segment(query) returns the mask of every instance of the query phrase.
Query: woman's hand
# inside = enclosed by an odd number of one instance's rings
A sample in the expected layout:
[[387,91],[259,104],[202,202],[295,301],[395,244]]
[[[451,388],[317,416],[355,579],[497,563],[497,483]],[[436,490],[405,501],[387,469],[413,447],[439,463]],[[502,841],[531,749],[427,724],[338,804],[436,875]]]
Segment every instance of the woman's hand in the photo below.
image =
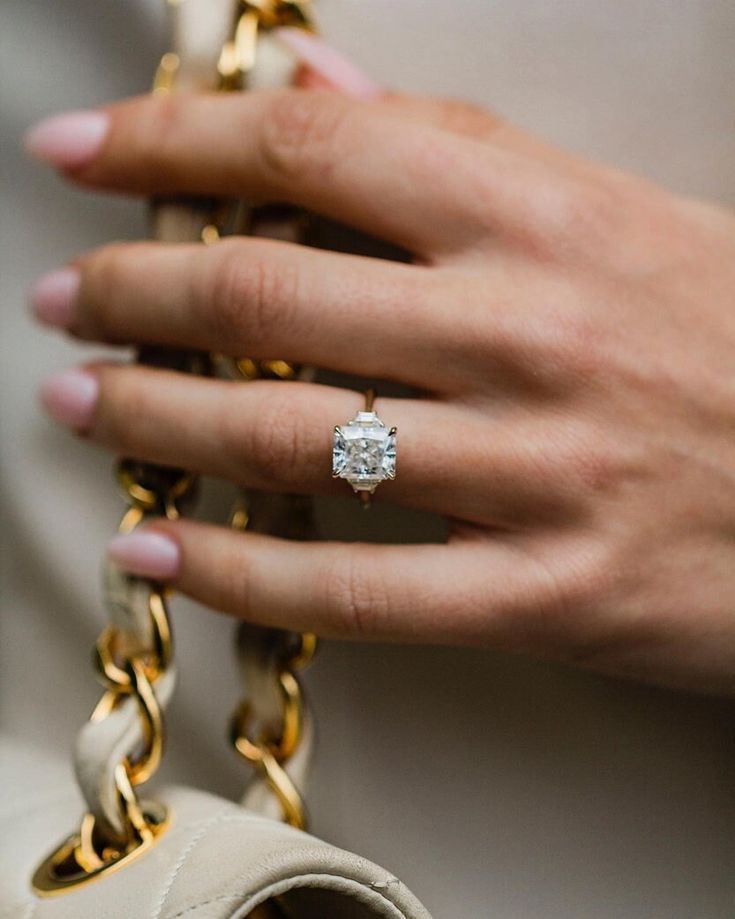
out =
[[[112,558],[136,573],[166,580],[204,604],[265,624],[345,637],[480,644],[556,658],[609,673],[709,691],[733,691],[735,680],[735,222],[730,214],[552,149],[493,118],[466,106],[388,95],[369,100],[298,89],[242,95],[140,98],[38,128],[29,145],[81,185],[144,195],[179,193],[223,195],[293,202],[397,244],[415,255],[411,266],[245,237],[211,245],[115,244],[92,252],[36,287],[38,316],[86,340],[190,346],[239,356],[276,357],[409,384],[425,394],[418,399],[377,399],[380,417],[399,428],[398,476],[377,491],[380,499],[447,515],[452,530],[448,545],[381,545],[289,542],[188,520],[161,521],[114,541]],[[137,366],[98,362],[45,383],[46,408],[86,437],[120,454],[227,478],[244,486],[310,494],[346,493],[348,485],[330,479],[332,429],[362,406],[359,393],[315,384],[218,381]]]

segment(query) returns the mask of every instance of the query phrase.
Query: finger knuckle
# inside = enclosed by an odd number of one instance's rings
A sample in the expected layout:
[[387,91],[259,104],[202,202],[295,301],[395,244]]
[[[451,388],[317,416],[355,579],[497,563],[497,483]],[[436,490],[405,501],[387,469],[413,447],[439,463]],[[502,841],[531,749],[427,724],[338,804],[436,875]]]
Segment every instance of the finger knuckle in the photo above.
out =
[[603,442],[588,434],[583,436],[582,442],[566,450],[562,469],[558,468],[558,473],[565,476],[565,480],[571,489],[584,499],[596,498],[613,495],[621,483],[624,476],[622,465],[614,454],[607,450]]
[[212,597],[208,599],[209,604],[247,619],[258,612],[254,605],[252,595],[253,565],[248,553],[238,545],[233,545],[230,551],[226,552],[215,558],[215,565],[210,581]]
[[[540,313],[535,314],[534,326],[528,326],[522,338],[522,350],[526,366],[532,366],[535,379],[539,385],[545,385],[560,398],[581,385],[587,386],[608,376],[611,370],[611,352],[612,342],[606,328],[598,315],[576,302],[580,293],[570,293],[564,281],[560,286],[546,287],[540,294],[549,305]],[[551,304],[560,302],[566,305],[556,307]]]
[[573,623],[578,623],[581,616],[586,616],[600,609],[610,594],[616,578],[615,567],[606,546],[587,542],[573,545],[560,564],[560,569],[556,579],[556,606],[563,619],[567,618]]
[[295,265],[278,263],[265,252],[237,245],[222,244],[221,256],[216,262],[214,278],[210,282],[211,294],[200,298],[205,314],[204,318],[216,340],[231,346],[234,336],[257,350],[268,347],[277,329],[282,333],[291,320],[292,312],[297,301],[299,284],[298,272]]
[[302,470],[309,454],[309,424],[303,406],[293,393],[283,392],[277,383],[271,385],[258,413],[258,421],[245,429],[236,416],[230,416],[228,428],[225,432],[225,440],[238,463],[242,463],[256,483],[266,488],[295,487],[304,486]]
[[123,127],[127,135],[130,154],[139,165],[142,183],[159,192],[173,186],[176,182],[179,159],[178,147],[187,122],[187,97],[173,93],[141,98],[127,105],[124,110]]
[[441,126],[453,133],[464,134],[474,137],[489,137],[501,127],[503,123],[499,117],[472,103],[444,99],[438,101],[439,119]]
[[128,368],[103,367],[98,370],[100,390],[97,414],[98,418],[98,433],[101,438],[121,452],[137,457],[140,452],[141,436],[150,413],[145,387],[136,385],[134,374],[127,372]]
[[79,305],[78,330],[82,337],[93,337],[98,339],[111,341],[118,337],[117,321],[119,294],[125,290],[130,244],[111,243],[94,250],[83,260]]
[[515,614],[516,624],[523,633],[539,644],[546,653],[567,656],[574,647],[585,640],[583,626],[588,625],[590,620],[606,603],[614,588],[617,571],[608,546],[601,542],[584,539],[574,539],[556,548],[552,556],[538,556],[537,579],[527,601]]
[[562,490],[577,501],[582,501],[594,512],[601,507],[606,512],[608,508],[607,501],[617,498],[624,489],[633,487],[649,474],[646,453],[629,438],[620,437],[611,432],[606,424],[589,419],[571,419],[557,426],[552,448],[545,460],[550,486]]
[[630,464],[621,456],[606,445],[602,437],[588,436],[582,446],[576,449],[567,466],[568,473],[579,491],[586,496],[598,498],[605,496],[613,497],[630,478]]
[[578,184],[571,182],[558,183],[548,183],[543,193],[538,196],[536,200],[539,221],[548,235],[553,238],[564,237],[578,230],[586,217],[591,201],[587,194]]
[[372,633],[381,621],[387,618],[387,598],[381,588],[381,579],[375,576],[368,554],[369,546],[350,546],[342,553],[338,553],[331,565],[324,574],[324,579],[329,617],[338,633],[359,637]]
[[[465,187],[472,190],[473,206],[476,199],[478,168],[478,163],[474,155],[474,151],[460,143],[451,142],[444,131],[424,126],[421,130],[421,141],[412,152],[412,161],[417,177],[428,183],[436,183],[438,177],[452,175],[462,177]],[[462,199],[453,204],[447,198],[447,206],[466,216],[466,202]]]
[[579,179],[568,179],[564,181],[545,182],[535,197],[530,225],[530,236],[539,254],[544,255],[551,260],[568,259],[571,254],[577,257],[582,250],[585,254],[594,254],[601,247],[606,247],[620,230],[627,214],[623,197],[614,186],[601,180]]
[[272,174],[277,180],[317,173],[326,180],[336,161],[338,143],[347,110],[345,102],[336,96],[303,92],[284,92],[276,95],[272,101],[269,116],[264,123],[261,139],[261,154],[266,167],[266,174]]

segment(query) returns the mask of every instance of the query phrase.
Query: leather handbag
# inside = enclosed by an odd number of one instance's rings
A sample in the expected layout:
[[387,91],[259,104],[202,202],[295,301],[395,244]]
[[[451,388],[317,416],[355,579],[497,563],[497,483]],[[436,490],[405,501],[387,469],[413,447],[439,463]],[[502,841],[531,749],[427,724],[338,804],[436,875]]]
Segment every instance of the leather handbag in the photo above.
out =
[[[66,766],[5,740],[0,751],[0,782],[12,791],[0,813],[0,916],[22,919],[157,919],[247,917],[428,919],[429,914],[396,877],[368,861],[307,834],[303,796],[312,742],[312,719],[298,675],[314,654],[315,636],[244,626],[239,631],[239,656],[247,696],[231,718],[232,745],[253,768],[242,805],[187,787],[159,787],[152,798],[141,797],[141,787],[155,774],[163,754],[166,707],[175,687],[175,663],[166,585],[129,575],[108,564],[104,573],[104,594],[110,621],[95,646],[95,663],[105,693],[75,741],[75,790]],[[288,82],[294,64],[270,35],[281,24],[311,29],[307,0],[168,0],[172,23],[172,50],[163,56],[153,85],[156,93],[200,88],[228,92]],[[309,226],[305,215],[228,200],[177,200],[152,203],[152,237],[169,242],[201,240],[204,245],[230,233],[257,232],[292,238]],[[158,514],[174,518],[186,511],[196,494],[196,477],[188,471],[121,459],[116,474],[128,504],[119,527],[125,533]],[[186,372],[224,376],[239,380],[309,378],[310,370],[280,361],[235,360],[197,351],[144,347],[137,352],[139,362]],[[233,506],[230,525],[307,539],[313,530],[308,499],[247,493]]]
[[0,747],[0,780],[5,789],[12,789],[0,811],[0,915],[5,919],[159,919],[245,919],[375,919],[430,919],[429,914],[397,878],[370,862],[291,827],[204,792],[184,787],[165,787],[157,791],[157,800],[169,810],[171,825],[153,846],[126,865],[101,874],[97,879],[48,896],[40,896],[31,889],[31,879],[40,857],[63,831],[78,823],[83,804],[63,763],[48,762],[47,757],[4,740]]

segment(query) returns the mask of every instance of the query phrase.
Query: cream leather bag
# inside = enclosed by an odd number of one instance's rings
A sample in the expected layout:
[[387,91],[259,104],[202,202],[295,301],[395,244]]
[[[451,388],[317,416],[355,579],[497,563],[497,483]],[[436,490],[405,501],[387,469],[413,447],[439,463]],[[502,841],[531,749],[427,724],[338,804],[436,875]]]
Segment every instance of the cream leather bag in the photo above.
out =
[[78,824],[84,805],[61,764],[5,741],[0,747],[0,780],[4,789],[12,789],[0,811],[0,915],[5,919],[175,919],[186,916],[192,919],[276,919],[283,916],[292,919],[430,919],[429,914],[399,880],[372,863],[290,827],[203,792],[181,787],[167,787],[157,791],[157,798],[170,814],[170,826],[151,848],[120,868],[101,874],[98,879],[51,896],[40,896],[31,890],[31,878],[39,860],[58,836]]
[[[302,797],[311,744],[311,720],[297,674],[313,654],[315,637],[242,627],[240,654],[247,699],[232,719],[232,742],[254,771],[241,806],[189,788],[158,788],[151,800],[141,797],[140,788],[157,770],[163,751],[164,711],[174,689],[175,671],[165,585],[134,578],[108,565],[104,585],[110,622],[96,645],[97,670],[106,692],[76,741],[74,762],[78,792],[62,765],[4,741],[0,769],[2,789],[12,789],[0,814],[0,917],[47,919],[157,919],[247,917],[427,919],[428,913],[397,878],[369,862],[306,834]],[[309,28],[304,0],[171,0],[173,51],[163,56],[154,86],[157,92],[202,88],[230,91],[288,81],[292,64],[267,33],[279,23]],[[292,235],[304,218],[230,201],[156,202],[152,236],[165,241],[213,241],[224,233],[267,231],[267,235]],[[156,514],[175,517],[184,511],[197,483],[190,473],[122,459],[117,476],[129,503],[119,528],[127,532]],[[308,371],[278,361],[258,362],[196,352],[142,348],[138,360],[183,371],[243,378],[308,376]],[[231,524],[303,539],[310,534],[310,506],[304,499],[252,494],[232,512]]]

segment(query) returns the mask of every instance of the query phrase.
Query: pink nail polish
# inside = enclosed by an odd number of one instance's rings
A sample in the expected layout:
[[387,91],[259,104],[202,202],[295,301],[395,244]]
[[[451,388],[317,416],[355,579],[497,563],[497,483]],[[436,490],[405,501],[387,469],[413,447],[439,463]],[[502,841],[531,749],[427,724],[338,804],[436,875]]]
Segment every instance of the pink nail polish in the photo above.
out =
[[91,161],[100,149],[108,131],[110,120],[106,113],[94,111],[78,111],[51,117],[43,120],[31,128],[24,137],[24,147],[31,155],[60,169],[67,169],[80,167]]
[[145,577],[164,580],[176,576],[180,562],[180,552],[177,544],[165,535],[140,529],[130,533],[117,535],[110,540],[107,551],[108,557],[114,564],[133,574]]
[[344,94],[364,99],[373,99],[382,93],[383,89],[345,57],[317,38],[301,29],[293,28],[282,28],[277,30],[277,36],[288,49],[303,63],[313,70],[336,89]]
[[99,385],[96,375],[79,367],[55,374],[43,381],[39,393],[41,402],[46,411],[55,419],[76,429],[84,430],[93,423],[99,391]]
[[36,318],[46,324],[66,329],[72,325],[75,311],[75,305],[80,283],[80,274],[78,270],[73,268],[65,268],[47,274],[41,277],[32,288],[30,296],[31,307]]

